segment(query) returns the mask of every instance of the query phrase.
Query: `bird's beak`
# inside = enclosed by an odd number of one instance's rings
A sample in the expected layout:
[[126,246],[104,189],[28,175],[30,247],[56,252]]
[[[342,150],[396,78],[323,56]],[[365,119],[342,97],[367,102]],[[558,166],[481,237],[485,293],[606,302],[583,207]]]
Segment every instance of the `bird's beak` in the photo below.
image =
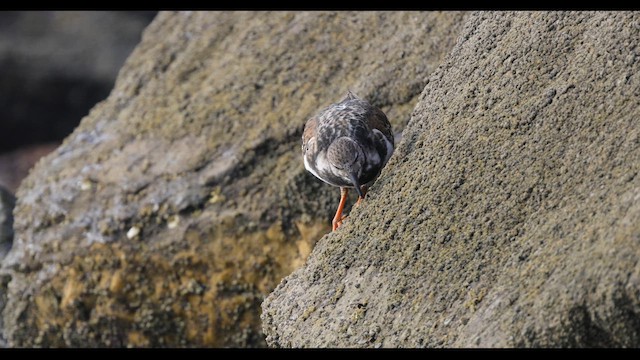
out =
[[350,173],[351,180],[360,198],[364,199],[364,194],[362,193],[361,186],[358,180],[357,175],[356,173]]

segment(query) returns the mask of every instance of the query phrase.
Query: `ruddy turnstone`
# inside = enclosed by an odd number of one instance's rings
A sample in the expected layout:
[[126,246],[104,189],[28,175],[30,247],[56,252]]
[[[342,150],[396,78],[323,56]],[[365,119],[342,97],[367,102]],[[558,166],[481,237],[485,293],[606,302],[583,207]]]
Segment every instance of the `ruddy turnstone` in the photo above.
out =
[[382,111],[365,100],[359,98],[349,91],[344,99],[321,110],[307,121],[302,136],[302,149],[305,168],[321,180],[331,185],[340,187],[341,197],[339,205],[332,222],[332,227],[334,231],[340,226],[345,216],[342,216],[349,188],[355,188],[359,196],[356,206],[364,199],[368,188],[376,179],[394,151],[394,136],[388,119]]

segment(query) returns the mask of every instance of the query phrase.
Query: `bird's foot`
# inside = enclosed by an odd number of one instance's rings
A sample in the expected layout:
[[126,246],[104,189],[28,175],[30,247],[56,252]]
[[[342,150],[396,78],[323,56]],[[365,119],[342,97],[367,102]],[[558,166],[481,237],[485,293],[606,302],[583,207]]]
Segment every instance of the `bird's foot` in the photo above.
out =
[[366,196],[367,192],[368,189],[366,185],[362,185],[361,187],[361,191],[364,196],[364,197],[361,197],[359,196],[357,201],[354,205],[354,207],[359,206],[362,201],[363,201]]
[[332,231],[336,231],[342,224],[343,220],[347,218],[347,216],[346,215],[342,215],[340,219],[336,218],[333,219],[332,224]]

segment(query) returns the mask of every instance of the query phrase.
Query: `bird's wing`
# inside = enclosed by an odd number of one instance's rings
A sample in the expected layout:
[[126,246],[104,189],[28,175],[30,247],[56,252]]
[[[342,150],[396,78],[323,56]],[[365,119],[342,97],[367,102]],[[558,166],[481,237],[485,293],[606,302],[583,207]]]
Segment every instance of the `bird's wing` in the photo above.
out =
[[372,129],[376,129],[380,131],[393,145],[394,143],[394,138],[392,129],[390,124],[386,116],[380,109],[376,107],[372,107],[371,112],[369,115],[369,123]]
[[302,139],[303,141],[303,149],[304,151],[304,147],[311,138],[315,136],[316,132],[317,122],[317,118],[315,117],[311,117],[307,122],[303,131]]

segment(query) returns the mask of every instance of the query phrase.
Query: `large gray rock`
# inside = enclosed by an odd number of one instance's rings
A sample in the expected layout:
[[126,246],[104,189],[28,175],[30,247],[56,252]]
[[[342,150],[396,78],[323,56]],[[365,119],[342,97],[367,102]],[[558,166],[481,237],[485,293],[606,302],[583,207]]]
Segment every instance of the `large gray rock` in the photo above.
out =
[[63,144],[37,164],[18,189],[15,216],[16,240],[1,270],[11,275],[4,315],[5,334],[10,346],[265,346],[259,316],[262,301],[281,279],[302,264],[317,239],[328,231],[340,192],[305,172],[300,155],[300,137],[306,119],[320,108],[342,97],[349,89],[384,109],[398,132],[405,126],[429,75],[451,49],[463,23],[464,13],[370,12],[185,12],[159,14],[145,31],[143,39],[124,66],[108,99],[95,107]]
[[305,265],[286,278],[264,302],[262,317],[268,344],[275,346],[387,347],[406,346],[434,347],[573,346],[640,346],[640,114],[640,14],[629,12],[478,12],[468,19],[451,54],[430,78],[396,151],[363,205],[355,209],[340,229],[320,239]]

